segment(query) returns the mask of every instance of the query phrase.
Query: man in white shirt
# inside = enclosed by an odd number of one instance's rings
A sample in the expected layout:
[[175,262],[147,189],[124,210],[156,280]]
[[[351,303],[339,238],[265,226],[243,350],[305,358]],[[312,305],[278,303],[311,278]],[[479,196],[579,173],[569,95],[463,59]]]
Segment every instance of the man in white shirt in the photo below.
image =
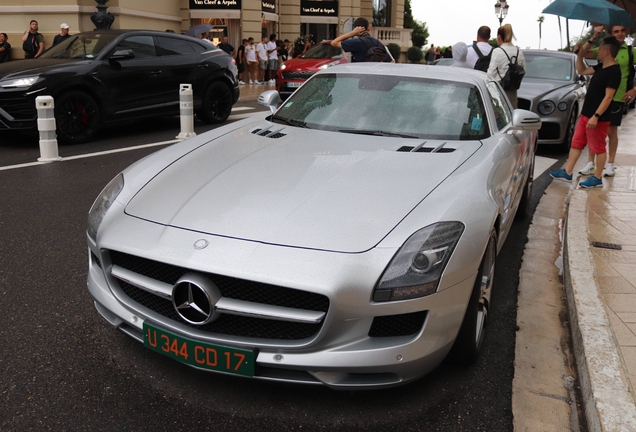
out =
[[261,41],[256,47],[256,53],[258,58],[259,64],[259,80],[258,84],[264,84],[265,76],[268,66],[268,56],[267,52],[268,38],[267,36],[263,36]]
[[269,84],[275,84],[275,78],[277,67],[278,61],[278,57],[276,41],[276,34],[271,34],[269,38],[269,42],[267,44],[268,64]]
[[477,45],[478,48],[483,55],[484,56],[488,56],[492,49],[492,46],[488,42],[491,36],[491,29],[487,26],[482,26],[478,29],[477,36],[477,41],[472,44],[468,49],[466,57],[466,66],[470,68],[474,68],[475,64],[479,58],[479,56],[474,49],[474,45]]

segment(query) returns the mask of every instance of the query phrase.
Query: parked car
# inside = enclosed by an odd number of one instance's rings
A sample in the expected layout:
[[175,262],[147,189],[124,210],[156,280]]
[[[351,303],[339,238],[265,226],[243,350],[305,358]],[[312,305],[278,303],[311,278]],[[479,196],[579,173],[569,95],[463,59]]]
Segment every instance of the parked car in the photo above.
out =
[[539,144],[546,145],[557,145],[565,152],[569,150],[576,123],[581,111],[586,93],[586,79],[578,74],[576,70],[576,54],[567,52],[540,50],[523,50],[526,63],[526,73],[518,92],[518,107],[535,112],[541,116],[542,126],[539,132]]
[[441,58],[436,60],[431,64],[436,65],[445,66],[449,66],[455,63],[455,60],[451,58]]
[[275,89],[261,94],[258,101],[272,111],[215,129],[155,153],[119,173],[99,195],[88,214],[88,287],[97,309],[108,322],[148,348],[196,368],[276,381],[326,385],[337,389],[359,389],[392,386],[412,381],[434,369],[448,354],[455,363],[473,363],[482,349],[491,304],[497,255],[509,233],[515,214],[525,215],[531,194],[536,140],[541,121],[535,113],[512,109],[502,89],[480,72],[456,68],[424,68],[415,64],[353,64],[333,66],[314,75],[279,108]]
[[192,84],[195,111],[200,119],[208,123],[221,123],[226,120],[239,96],[237,70],[231,57],[219,49],[192,37],[153,31],[109,30],[75,34],[60,44],[47,49],[38,59],[0,63],[0,129],[35,129],[37,116],[35,102],[36,96],[49,95],[54,98],[58,140],[68,143],[77,143],[91,140],[97,132],[99,125],[115,121],[152,116],[178,114],[180,109],[179,94],[180,84]]
[[341,48],[332,47],[329,41],[323,41],[309,49],[306,53],[301,56],[286,61],[280,68],[277,73],[277,89],[283,101],[288,97],[310,77],[317,72],[338,64],[343,64],[349,62]]

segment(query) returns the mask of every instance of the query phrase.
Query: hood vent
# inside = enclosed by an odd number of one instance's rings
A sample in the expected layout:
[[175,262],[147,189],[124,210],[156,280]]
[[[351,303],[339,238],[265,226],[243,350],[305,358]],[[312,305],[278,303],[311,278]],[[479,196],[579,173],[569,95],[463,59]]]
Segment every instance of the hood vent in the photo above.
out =
[[256,134],[254,135],[262,136],[275,139],[284,137],[286,134],[280,132],[285,128],[283,127],[277,129],[273,129],[273,126],[272,126],[262,129],[258,128],[251,131],[251,133]]
[[396,151],[401,152],[423,152],[428,153],[432,152],[439,153],[450,153],[455,151],[455,149],[453,148],[448,148],[444,147],[440,148],[426,147],[421,147],[414,151],[415,147],[411,146],[402,146]]

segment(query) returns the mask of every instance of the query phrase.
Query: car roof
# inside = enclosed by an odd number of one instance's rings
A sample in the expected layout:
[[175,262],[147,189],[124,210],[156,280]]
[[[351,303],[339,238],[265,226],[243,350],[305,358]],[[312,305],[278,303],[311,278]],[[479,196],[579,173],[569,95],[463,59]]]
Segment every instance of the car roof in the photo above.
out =
[[570,59],[577,55],[571,52],[559,51],[545,50],[535,49],[522,49],[524,55],[531,55],[551,57],[558,57]]
[[409,77],[419,77],[437,79],[449,81],[463,82],[473,84],[480,82],[485,84],[487,76],[486,73],[472,69],[455,67],[442,67],[430,65],[412,64],[354,62],[355,63],[340,64],[329,68],[316,74],[331,73],[343,73],[358,74],[362,73],[376,75],[389,75]]

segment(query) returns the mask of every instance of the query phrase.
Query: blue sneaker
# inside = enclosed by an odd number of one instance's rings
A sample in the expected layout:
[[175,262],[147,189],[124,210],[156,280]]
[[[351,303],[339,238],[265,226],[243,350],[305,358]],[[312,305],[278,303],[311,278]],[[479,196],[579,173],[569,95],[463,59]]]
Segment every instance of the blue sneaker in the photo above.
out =
[[557,171],[549,172],[549,174],[552,178],[557,179],[561,179],[571,181],[572,179],[572,174],[567,174],[566,170],[562,168]]
[[579,183],[579,185],[583,188],[587,188],[602,187],[603,185],[602,179],[599,179],[594,176],[592,176]]

